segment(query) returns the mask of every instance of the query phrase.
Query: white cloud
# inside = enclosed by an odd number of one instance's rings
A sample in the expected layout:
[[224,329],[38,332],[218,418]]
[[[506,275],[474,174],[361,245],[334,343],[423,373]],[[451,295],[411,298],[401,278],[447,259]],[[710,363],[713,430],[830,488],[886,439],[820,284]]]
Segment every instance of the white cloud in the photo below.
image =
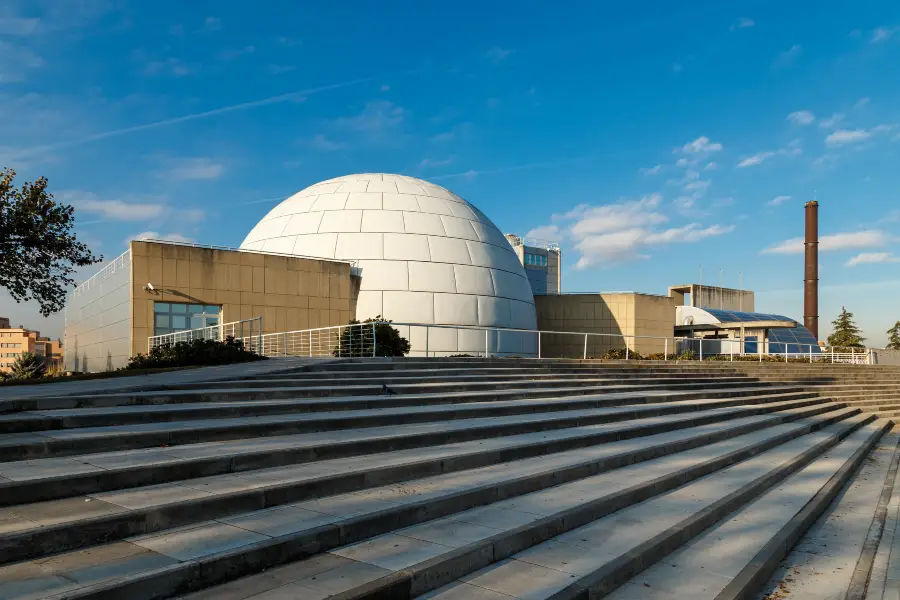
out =
[[861,108],[869,104],[870,102],[870,98],[866,97],[862,97],[854,104],[854,108]]
[[[825,235],[820,238],[818,247],[819,251],[835,251],[853,249],[882,247],[890,243],[891,237],[883,231],[877,230],[867,230],[863,231],[842,233]],[[762,250],[763,254],[798,254],[804,252],[804,238],[794,238],[779,243]]]
[[45,66],[45,61],[39,56],[27,48],[22,47],[0,40],[0,83],[7,83],[21,81],[26,75],[28,71]]
[[730,31],[734,31],[738,29],[750,28],[756,25],[753,19],[746,17],[741,17],[736,23],[732,24],[729,28]]
[[75,208],[76,213],[85,212],[104,220],[117,221],[159,221],[170,217],[183,221],[199,221],[205,218],[205,212],[200,209],[174,209],[163,201],[163,197],[153,196],[126,196],[122,199],[105,200],[100,198],[95,193],[73,190],[59,192],[56,196],[63,202],[71,205]]
[[224,165],[209,158],[198,157],[181,159],[162,175],[168,179],[174,181],[209,180],[214,180],[219,178],[224,172]]
[[390,86],[386,84],[384,84],[380,86],[379,91],[384,92],[386,92],[390,90]]
[[774,198],[767,203],[770,206],[778,206],[792,199],[792,196],[783,195],[779,195]]
[[222,27],[222,21],[218,18],[209,16],[204,19],[203,25],[198,29],[197,33],[209,33],[220,30]]
[[635,227],[655,225],[667,222],[668,218],[656,210],[662,201],[662,196],[658,194],[651,194],[640,199],[616,204],[595,206],[579,205],[561,218],[576,220],[571,229],[574,236],[579,237]]
[[672,71],[675,75],[676,74],[680,73],[683,69],[683,65],[678,62],[676,62],[672,64]]
[[796,59],[802,52],[802,46],[798,44],[795,44],[788,50],[779,54],[776,59],[774,65],[776,68],[787,67],[793,64]]
[[790,113],[786,119],[796,125],[803,125],[803,126],[812,124],[815,120],[815,116],[811,111],[805,110],[801,110]]
[[714,170],[718,167],[717,163],[710,161],[712,162],[708,162],[704,169],[707,170]]
[[[660,230],[656,228],[670,220],[661,210],[663,197],[659,194],[650,194],[638,199],[621,201],[614,204],[592,206],[585,204],[579,205],[567,213],[554,215],[553,219],[557,224],[538,228],[529,232],[529,236],[545,238],[570,238],[581,255],[575,266],[580,269],[596,266],[605,267],[618,263],[650,258],[649,251],[658,246],[680,243],[689,243],[724,234],[732,230],[734,226],[714,225],[705,227],[697,223]],[[697,196],[683,196],[673,202],[680,211],[685,212],[692,208]]]
[[502,47],[494,47],[487,52],[485,56],[492,64],[497,65],[504,61],[507,57],[513,53],[513,50],[501,48]]
[[556,225],[547,225],[534,228],[525,233],[524,237],[550,241],[556,241],[563,237],[561,229]]
[[829,118],[820,120],[819,125],[820,127],[828,129],[836,129],[846,116],[842,113],[834,113]]
[[182,77],[190,75],[196,72],[196,68],[183,62],[177,58],[169,58],[165,60],[153,61],[148,62],[144,69],[144,73],[151,76],[160,75],[168,75],[176,77]]
[[713,142],[706,136],[702,136],[686,144],[681,149],[683,152],[691,154],[704,153],[711,153],[720,151],[724,148],[721,143]]
[[838,130],[828,135],[825,140],[825,144],[832,146],[838,146],[842,145],[862,142],[870,138],[872,134],[868,131],[860,129],[856,129],[854,130]]
[[387,100],[375,100],[367,103],[361,113],[351,117],[341,117],[334,121],[335,126],[339,128],[357,132],[373,138],[379,138],[391,132],[401,124],[405,116],[405,109]]
[[445,166],[450,164],[453,162],[453,158],[441,159],[436,159],[426,158],[421,160],[418,166],[420,168]]
[[649,168],[644,168],[640,169],[640,172],[645,175],[655,175],[659,173],[662,169],[662,165],[656,165]]
[[316,134],[308,143],[314,149],[325,151],[331,151],[340,149],[345,147],[344,143],[339,142],[329,139],[323,134]]
[[276,75],[296,70],[297,67],[292,65],[288,65],[270,64],[267,68],[268,72],[274,75]]
[[241,48],[224,50],[218,53],[217,58],[222,61],[231,61],[243,56],[245,56],[254,53],[256,49],[254,45],[248,45]]
[[874,44],[880,43],[889,40],[896,33],[900,31],[900,27],[889,28],[887,27],[879,27],[872,31],[871,43]]
[[745,168],[758,165],[771,158],[778,156],[793,156],[801,154],[802,151],[799,145],[799,140],[793,140],[783,147],[776,150],[762,151],[741,160],[738,164],[738,168]]
[[777,154],[773,151],[763,151],[742,160],[738,163],[738,168],[744,168],[758,165]]
[[689,183],[684,186],[684,189],[690,191],[696,191],[705,192],[711,184],[711,182],[707,180],[699,180]]
[[857,255],[846,262],[846,266],[856,266],[862,264],[900,263],[900,257],[895,256],[891,253],[887,252],[876,252],[870,253],[864,252]]
[[676,161],[676,166],[681,168],[685,167],[689,165],[689,160],[686,158],[681,158]]

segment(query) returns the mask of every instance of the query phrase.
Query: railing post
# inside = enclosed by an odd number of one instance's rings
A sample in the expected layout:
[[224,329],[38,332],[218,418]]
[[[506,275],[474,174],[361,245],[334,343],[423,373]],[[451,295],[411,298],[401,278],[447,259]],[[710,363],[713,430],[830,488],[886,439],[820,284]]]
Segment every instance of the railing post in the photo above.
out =
[[338,333],[339,337],[338,342],[338,357],[341,357],[342,335],[341,329],[339,327],[338,329]]
[[703,348],[702,346],[703,338],[699,338],[699,360],[702,361],[703,359]]
[[734,354],[734,349],[733,342],[731,341],[729,341],[730,357],[730,362],[733,362]]
[[540,330],[536,333],[538,333],[538,339],[537,350],[538,350],[537,354],[537,358],[541,359],[541,332]]
[[489,355],[489,330],[485,328],[485,357],[487,358]]
[[284,357],[288,357],[287,350],[287,333],[283,333],[283,353]]
[[372,357],[376,357],[377,353],[376,352],[376,341],[377,343],[376,334],[376,323],[373,322],[372,326],[373,340],[373,344]]
[[627,337],[623,337],[625,344],[625,355],[626,361],[629,360],[629,348],[628,341]]
[[668,338],[664,338],[664,361],[668,361]]
[[586,360],[587,358],[587,349],[588,335],[586,334],[585,333],[584,338],[583,359]]
[[813,350],[812,352],[813,347],[811,343],[809,346],[809,352],[810,364],[814,363],[813,362]]
[[429,329],[428,325],[425,325],[425,358],[429,357]]
[[312,330],[310,330],[309,333],[309,357],[312,357]]
[[348,332],[348,337],[349,343],[348,341],[349,349],[349,356],[353,357],[352,345],[353,341],[352,340],[352,330],[353,326],[351,324],[349,327],[348,325],[349,334]]
[[253,321],[252,318],[249,322],[249,352],[253,353]]

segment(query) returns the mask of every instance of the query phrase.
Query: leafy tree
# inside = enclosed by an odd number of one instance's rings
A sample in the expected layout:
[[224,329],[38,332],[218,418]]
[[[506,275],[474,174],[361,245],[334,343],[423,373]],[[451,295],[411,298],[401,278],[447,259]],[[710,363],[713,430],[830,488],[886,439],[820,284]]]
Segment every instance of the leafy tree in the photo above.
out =
[[32,353],[28,352],[23,352],[14,362],[11,366],[9,377],[10,379],[23,380],[37,379],[43,377],[46,373],[47,369],[46,364],[43,358]]
[[889,338],[887,346],[888,349],[900,350],[900,321],[897,321],[892,328],[887,331]]
[[39,303],[41,313],[46,316],[63,308],[68,287],[73,283],[71,276],[76,268],[100,262],[102,258],[93,255],[86,245],[77,241],[72,229],[74,225],[74,209],[70,206],[56,203],[47,191],[47,179],[42,177],[33,182],[25,182],[20,190],[14,187],[15,170],[3,169],[0,173],[0,287],[6,288],[17,302],[33,299]]
[[[374,318],[364,320],[363,324],[377,323],[375,327],[375,340],[374,355],[379,357],[398,356],[405,356],[410,350],[411,346],[408,340],[402,337],[397,329],[388,324],[391,322],[379,315]],[[368,327],[347,327],[342,332],[339,342],[339,348],[335,348],[332,353],[334,357],[373,357],[373,350],[372,329]],[[351,320],[349,325],[358,325],[361,321]]]
[[861,330],[858,328],[853,320],[853,314],[847,311],[845,307],[842,307],[841,313],[832,324],[834,331],[826,340],[829,346],[860,348],[864,347],[863,342],[866,339],[860,336]]

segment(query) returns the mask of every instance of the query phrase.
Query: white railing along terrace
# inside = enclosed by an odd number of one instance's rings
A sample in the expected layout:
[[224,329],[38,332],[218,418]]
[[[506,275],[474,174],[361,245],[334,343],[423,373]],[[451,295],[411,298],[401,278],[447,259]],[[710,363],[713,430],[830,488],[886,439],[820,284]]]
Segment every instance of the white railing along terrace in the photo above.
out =
[[147,348],[196,339],[215,339],[221,341],[229,337],[242,340],[246,349],[268,357],[371,357],[388,355],[387,349],[378,346],[387,342],[378,333],[382,326],[394,327],[413,344],[413,354],[428,357],[461,355],[493,357],[515,356],[529,358],[615,358],[628,360],[646,357],[635,352],[635,346],[653,346],[659,352],[649,353],[649,358],[661,360],[742,360],[811,362],[853,364],[872,364],[873,349],[828,347],[806,344],[734,339],[713,339],[513,329],[509,328],[393,322],[372,322],[263,334],[261,317],[151,337]]
[[[786,362],[794,361],[854,364],[872,364],[872,354],[870,349],[826,347],[809,344],[713,339],[511,329],[507,328],[394,322],[379,322],[398,329],[413,344],[413,354],[431,357],[459,355],[488,356],[513,356],[543,358],[599,358],[610,355],[627,360],[640,357],[633,352],[636,345],[650,343],[657,347],[659,360],[695,360],[699,359],[772,361],[775,357]],[[274,357],[298,356],[313,357],[359,357],[383,355],[378,343],[378,323],[362,323],[266,334],[262,335],[259,346],[263,355]],[[780,352],[771,349],[784,348]]]
[[243,341],[244,348],[262,355],[262,316],[250,319],[219,324],[196,329],[180,331],[167,334],[159,335],[148,338],[148,351],[160,346],[173,345],[180,342],[188,342],[199,339],[223,341],[229,337]]

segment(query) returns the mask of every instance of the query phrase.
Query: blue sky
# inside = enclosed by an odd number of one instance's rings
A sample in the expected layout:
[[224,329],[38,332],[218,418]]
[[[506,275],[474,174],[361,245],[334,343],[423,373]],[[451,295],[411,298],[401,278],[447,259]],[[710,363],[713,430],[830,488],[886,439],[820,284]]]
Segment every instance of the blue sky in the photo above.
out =
[[[702,264],[705,282],[736,286],[742,271],[744,286],[757,292],[757,309],[802,318],[802,205],[815,194],[821,204],[821,321],[826,324],[846,304],[873,345],[884,345],[888,328],[900,318],[900,7],[891,1],[845,3],[749,1],[741,2],[643,3],[510,1],[434,3],[400,1],[327,3],[86,0],[2,0],[0,9],[0,166],[14,166],[23,180],[46,175],[56,196],[76,205],[79,237],[110,259],[124,250],[126,239],[143,234],[233,247],[278,200],[322,179],[355,172],[395,172],[426,178],[463,195],[489,215],[502,230],[560,240],[564,254],[564,291],[631,290],[664,294],[668,285],[696,281]],[[0,313],[55,336],[63,333],[59,316],[43,321],[32,305],[16,305],[0,292]]]

